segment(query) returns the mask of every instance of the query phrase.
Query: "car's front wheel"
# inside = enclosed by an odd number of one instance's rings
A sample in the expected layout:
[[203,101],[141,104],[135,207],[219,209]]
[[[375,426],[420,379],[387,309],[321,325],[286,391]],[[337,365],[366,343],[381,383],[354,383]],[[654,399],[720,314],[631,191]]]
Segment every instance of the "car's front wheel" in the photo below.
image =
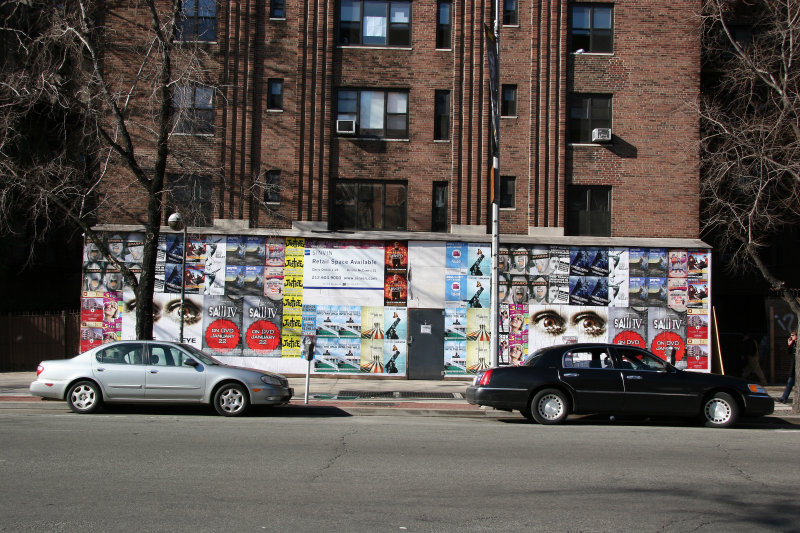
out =
[[233,383],[223,385],[219,388],[214,396],[214,405],[216,412],[223,416],[238,416],[242,415],[247,411],[249,404],[248,392],[242,385]]
[[66,398],[68,405],[73,412],[81,414],[86,414],[98,411],[102,405],[102,395],[97,384],[90,381],[81,381],[72,385],[68,391]]
[[735,424],[739,416],[739,407],[736,401],[730,394],[722,392],[718,392],[706,400],[703,406],[703,418],[707,427],[715,427],[720,428],[729,427]]
[[545,389],[536,393],[531,401],[530,412],[534,420],[541,424],[549,425],[562,423],[567,417],[569,413],[569,406],[568,401],[564,393],[556,389]]

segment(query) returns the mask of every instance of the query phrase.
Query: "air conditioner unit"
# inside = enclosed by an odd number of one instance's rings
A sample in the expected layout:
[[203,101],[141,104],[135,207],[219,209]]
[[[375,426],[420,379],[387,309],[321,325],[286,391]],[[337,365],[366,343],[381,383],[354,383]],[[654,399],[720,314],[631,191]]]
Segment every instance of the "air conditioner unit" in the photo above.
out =
[[591,138],[592,142],[610,142],[612,139],[612,132],[610,128],[594,128],[592,132]]
[[356,124],[355,120],[336,120],[336,134],[355,134],[356,128]]

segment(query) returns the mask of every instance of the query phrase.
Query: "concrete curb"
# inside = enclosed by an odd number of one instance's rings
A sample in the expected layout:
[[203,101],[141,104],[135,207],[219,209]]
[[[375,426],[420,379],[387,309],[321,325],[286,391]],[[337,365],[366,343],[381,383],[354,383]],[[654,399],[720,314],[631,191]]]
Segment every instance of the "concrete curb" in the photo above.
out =
[[[379,401],[318,401],[310,400],[307,405],[301,400],[293,400],[290,404],[261,412],[276,417],[307,416],[327,417],[348,416],[409,416],[471,418],[507,418],[523,420],[521,413],[503,411],[457,402],[415,402]],[[66,401],[46,400],[33,397],[6,397],[0,397],[0,410],[33,410],[38,409],[58,413],[70,414]],[[758,419],[745,419],[740,422],[740,427],[795,425],[800,424],[800,416],[787,412],[780,412]],[[187,414],[195,414],[199,412],[190,406],[186,407]],[[598,419],[607,418],[599,415],[585,415],[589,419]],[[153,409],[154,405],[145,405],[143,409]],[[172,407],[164,404],[159,407]],[[576,418],[584,418],[580,414]]]

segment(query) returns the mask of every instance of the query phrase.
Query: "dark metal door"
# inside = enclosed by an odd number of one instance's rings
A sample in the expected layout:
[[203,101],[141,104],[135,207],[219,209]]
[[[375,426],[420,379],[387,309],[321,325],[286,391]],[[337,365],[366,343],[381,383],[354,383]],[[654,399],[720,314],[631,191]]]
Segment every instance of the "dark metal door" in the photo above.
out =
[[444,311],[440,309],[408,309],[409,338],[408,353],[408,379],[429,380],[444,380],[443,372],[444,368]]

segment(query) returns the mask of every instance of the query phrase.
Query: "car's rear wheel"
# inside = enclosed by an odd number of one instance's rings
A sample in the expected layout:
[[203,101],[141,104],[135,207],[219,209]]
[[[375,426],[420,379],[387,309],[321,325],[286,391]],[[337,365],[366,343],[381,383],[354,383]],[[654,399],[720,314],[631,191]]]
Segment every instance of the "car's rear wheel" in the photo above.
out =
[[735,424],[739,416],[739,407],[736,401],[730,394],[722,392],[718,392],[706,400],[703,406],[703,418],[707,427],[715,427],[720,428],[729,427]]
[[72,385],[68,391],[66,398],[68,405],[73,412],[81,414],[86,414],[98,411],[102,405],[102,395],[98,386],[94,382],[88,381],[81,381]]
[[531,412],[529,408],[522,408],[521,410],[520,408],[520,413],[527,419],[533,423],[534,419]]
[[239,416],[244,414],[247,410],[249,406],[249,401],[248,392],[242,385],[234,383],[230,383],[222,386],[218,389],[214,396],[214,406],[217,413],[223,416]]
[[534,420],[541,424],[549,425],[562,423],[567,417],[569,413],[569,406],[568,401],[564,393],[556,389],[545,389],[536,393],[531,401],[530,412]]

